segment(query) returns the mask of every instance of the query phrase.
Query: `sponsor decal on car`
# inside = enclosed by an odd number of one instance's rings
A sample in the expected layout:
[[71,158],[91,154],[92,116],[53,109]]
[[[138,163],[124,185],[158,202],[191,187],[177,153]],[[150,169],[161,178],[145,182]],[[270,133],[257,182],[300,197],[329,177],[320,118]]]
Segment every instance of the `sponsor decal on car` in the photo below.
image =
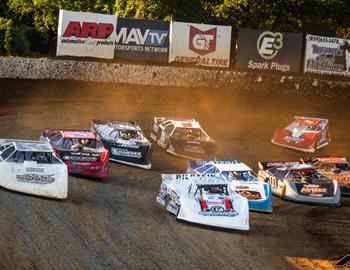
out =
[[43,168],[39,168],[27,167],[26,170],[28,172],[43,172],[46,170]]
[[297,188],[300,194],[304,196],[317,197],[321,197],[332,196],[332,192],[331,188],[327,188],[326,186],[322,186],[319,184],[303,184],[301,185],[297,185]]
[[184,147],[184,151],[194,153],[203,154],[205,153],[204,149],[198,146],[194,146],[188,145]]
[[304,140],[303,137],[298,137],[286,136],[285,135],[284,140],[290,143],[297,143],[295,144],[302,142]]
[[49,184],[55,181],[54,174],[48,175],[29,174],[25,174],[23,175],[16,175],[16,181],[21,182],[33,183],[38,184]]
[[238,215],[238,212],[234,211],[226,211],[223,207],[219,206],[214,206],[209,209],[211,210],[205,211],[200,211],[199,214],[203,216],[222,216],[233,217]]
[[249,200],[258,200],[262,198],[260,193],[256,191],[243,190],[239,190],[240,195],[248,199]]
[[97,161],[97,157],[93,156],[81,156],[75,155],[77,156],[73,155],[64,155],[63,158],[64,160],[75,161],[91,162],[95,162]]
[[113,155],[129,157],[137,158],[141,158],[142,157],[142,153],[141,152],[131,151],[127,149],[115,148],[111,148],[111,152]]

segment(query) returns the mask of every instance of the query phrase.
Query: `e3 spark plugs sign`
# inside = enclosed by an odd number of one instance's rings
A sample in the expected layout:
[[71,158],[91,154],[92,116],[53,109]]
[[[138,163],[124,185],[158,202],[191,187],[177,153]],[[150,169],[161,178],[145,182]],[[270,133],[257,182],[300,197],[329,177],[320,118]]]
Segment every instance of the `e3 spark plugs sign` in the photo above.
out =
[[169,62],[173,62],[192,63],[205,66],[220,67],[229,67],[230,61],[231,30],[231,26],[224,26],[188,23],[172,22],[170,28],[171,35],[170,38],[170,47]]
[[144,60],[155,61],[168,62],[169,48],[169,22],[150,20],[142,20],[118,18],[115,52],[115,56],[120,58],[136,60]]
[[111,59],[114,57],[114,53],[116,34],[117,16],[106,15],[93,13],[77,12],[68,11],[60,9],[59,18],[57,46],[57,55],[82,56],[88,57],[107,58]]
[[238,49],[236,63],[236,68],[243,70],[261,70],[287,72],[300,72],[302,47],[302,33],[285,33],[239,28]]

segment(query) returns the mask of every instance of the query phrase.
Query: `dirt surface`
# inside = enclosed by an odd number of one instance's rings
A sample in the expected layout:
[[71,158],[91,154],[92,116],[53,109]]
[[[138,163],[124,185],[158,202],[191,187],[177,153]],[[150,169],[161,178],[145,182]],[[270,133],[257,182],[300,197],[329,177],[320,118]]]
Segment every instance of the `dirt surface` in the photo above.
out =
[[[246,233],[214,229],[176,221],[174,217],[154,201],[161,181],[160,173],[180,173],[186,170],[186,160],[171,156],[155,146],[152,171],[138,169],[112,163],[108,180],[102,181],[73,176],[69,176],[69,197],[63,201],[40,198],[0,189],[0,269],[286,269],[303,268],[327,269],[333,265],[331,261],[350,251],[350,198],[342,198],[342,207],[337,208],[305,205],[284,201],[277,197],[273,198],[273,214],[250,213],[250,231]],[[218,142],[218,159],[239,159],[257,170],[257,162],[261,160],[298,160],[303,153],[277,147],[269,142],[276,127],[283,127],[293,119],[294,115],[303,115],[330,118],[331,144],[317,152],[321,155],[336,154],[350,157],[350,99],[348,94],[338,98],[284,94],[267,87],[263,89],[196,89],[153,87],[58,81],[0,80],[0,138],[38,139],[41,128],[89,128],[92,118],[135,120],[141,123],[145,130],[149,134],[154,116],[193,117],[199,120],[206,131]]]

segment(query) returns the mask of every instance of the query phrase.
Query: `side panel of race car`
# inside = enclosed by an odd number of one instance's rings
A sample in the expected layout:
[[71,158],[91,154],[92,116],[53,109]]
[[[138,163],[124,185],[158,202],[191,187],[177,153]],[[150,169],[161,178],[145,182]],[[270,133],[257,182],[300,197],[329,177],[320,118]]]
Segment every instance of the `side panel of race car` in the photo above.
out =
[[302,202],[308,204],[314,204],[332,206],[340,206],[340,189],[335,180],[333,183],[325,183],[329,185],[322,184],[324,185],[318,184],[301,184],[297,186],[293,183],[288,182],[286,189],[284,199],[298,202]]
[[101,139],[106,149],[108,149],[110,154],[109,158],[112,160],[123,163],[125,163],[132,166],[143,167],[147,169],[151,169],[151,157],[153,150],[151,143],[146,145],[138,144],[132,145],[116,143],[112,143],[106,140]]
[[62,160],[67,165],[69,173],[74,173],[88,176],[93,177],[101,178],[106,178],[108,175],[109,166],[108,162],[109,154],[107,150],[103,150],[103,152],[95,152],[74,151],[70,151],[64,150],[60,151],[56,149],[55,150]]
[[266,183],[264,183],[263,188],[264,188],[264,192],[266,197],[264,199],[256,200],[249,200],[249,197],[248,199],[249,209],[254,211],[267,212],[272,212],[272,192],[270,184]]
[[169,146],[167,150],[169,152],[173,154],[194,159],[215,159],[216,155],[216,147],[214,142],[212,141],[206,141],[208,142],[200,141],[193,141],[174,138],[170,138],[169,143],[168,141]]
[[297,150],[301,150],[300,151],[313,153],[317,147],[317,141],[318,133],[308,133],[295,138],[293,137],[292,136],[290,131],[283,129],[277,129],[275,132],[271,141],[274,144]]
[[52,198],[63,199],[67,197],[68,193],[68,174],[66,165],[62,164],[51,164],[46,166],[40,165],[35,162],[29,162],[25,161],[24,163],[4,162],[0,162],[0,185],[8,189],[29,194]]

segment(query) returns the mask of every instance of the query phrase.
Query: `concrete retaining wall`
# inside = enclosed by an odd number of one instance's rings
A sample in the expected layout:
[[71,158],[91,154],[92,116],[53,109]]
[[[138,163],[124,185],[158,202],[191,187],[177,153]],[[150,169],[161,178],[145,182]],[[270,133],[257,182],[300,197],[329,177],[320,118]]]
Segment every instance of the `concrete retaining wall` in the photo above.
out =
[[281,75],[237,72],[230,70],[226,71],[218,70],[209,70],[188,68],[140,65],[96,62],[57,59],[35,58],[0,58],[0,78],[39,79],[74,80],[135,84],[163,86],[198,87],[211,87],[215,88],[224,87],[228,87],[232,88],[241,87],[248,89],[255,87],[267,86],[267,88],[277,88],[281,91],[293,93],[305,92],[321,94],[327,96],[331,96],[340,91],[343,96],[350,96],[350,82],[322,79],[317,79],[293,76],[287,76]]

